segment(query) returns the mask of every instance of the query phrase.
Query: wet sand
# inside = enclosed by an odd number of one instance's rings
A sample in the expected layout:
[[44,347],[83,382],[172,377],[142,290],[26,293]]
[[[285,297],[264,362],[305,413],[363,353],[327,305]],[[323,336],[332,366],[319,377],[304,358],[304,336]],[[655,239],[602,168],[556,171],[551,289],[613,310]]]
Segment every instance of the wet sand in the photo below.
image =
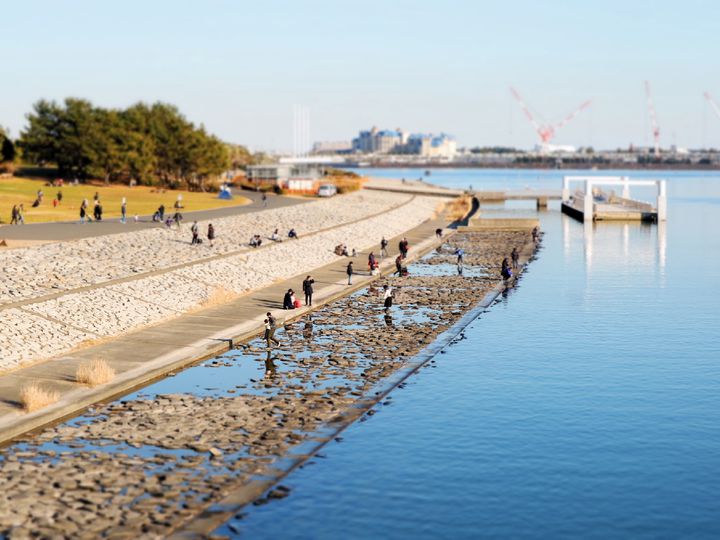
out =
[[[419,271],[405,278],[383,278],[369,287],[318,309],[277,333],[282,345],[268,352],[260,339],[179,375],[192,377],[193,370],[213,370],[212,386],[199,390],[190,387],[172,393],[156,394],[150,386],[140,396],[98,408],[85,417],[51,428],[3,451],[0,484],[0,529],[11,538],[27,538],[31,530],[42,537],[94,538],[164,537],[193,519],[200,511],[251,480],[255,475],[271,473],[281,458],[312,437],[313,431],[338,419],[383,380],[404,367],[413,356],[451,326],[498,284],[500,262],[515,247],[522,249],[530,239],[530,232],[457,233],[443,248],[409,269]],[[465,247],[466,276],[447,273],[447,264],[455,262],[454,247]],[[388,281],[396,288],[396,304],[387,314],[383,311],[381,289]],[[269,496],[286,496],[278,487]],[[247,377],[249,363],[252,372],[265,375]]]

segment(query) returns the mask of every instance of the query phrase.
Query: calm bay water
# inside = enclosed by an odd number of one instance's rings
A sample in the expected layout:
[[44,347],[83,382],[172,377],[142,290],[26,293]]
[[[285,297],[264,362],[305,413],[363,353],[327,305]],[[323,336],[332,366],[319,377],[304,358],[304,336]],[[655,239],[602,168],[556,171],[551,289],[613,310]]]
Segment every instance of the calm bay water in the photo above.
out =
[[[250,538],[719,538],[720,532],[720,345],[718,341],[720,317],[720,175],[696,173],[630,173],[631,178],[668,178],[669,216],[667,225],[613,224],[584,225],[561,215],[557,203],[540,215],[545,233],[542,250],[517,288],[482,315],[428,367],[415,376],[369,419],[354,425],[309,464],[283,482],[293,490],[288,498],[248,509],[245,516],[218,531]],[[428,181],[455,187],[496,188],[560,188],[561,171],[434,170]],[[417,178],[420,171],[373,170],[370,175]],[[514,203],[506,211],[533,214],[532,204]]]

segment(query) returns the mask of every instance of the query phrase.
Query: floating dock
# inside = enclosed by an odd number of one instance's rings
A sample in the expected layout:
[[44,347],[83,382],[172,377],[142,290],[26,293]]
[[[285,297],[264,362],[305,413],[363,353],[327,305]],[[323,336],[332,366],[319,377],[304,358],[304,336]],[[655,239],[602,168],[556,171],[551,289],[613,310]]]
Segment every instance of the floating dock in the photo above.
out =
[[[665,180],[631,180],[627,177],[565,176],[563,181],[561,211],[566,214],[580,221],[635,221],[654,222],[665,221],[667,217],[667,189]],[[655,187],[657,193],[655,207],[650,203],[632,199],[630,193],[630,186]],[[622,186],[622,195],[618,196],[613,193],[608,195],[599,188],[603,186]],[[574,182],[583,182],[583,190],[577,190],[571,194],[570,185]]]

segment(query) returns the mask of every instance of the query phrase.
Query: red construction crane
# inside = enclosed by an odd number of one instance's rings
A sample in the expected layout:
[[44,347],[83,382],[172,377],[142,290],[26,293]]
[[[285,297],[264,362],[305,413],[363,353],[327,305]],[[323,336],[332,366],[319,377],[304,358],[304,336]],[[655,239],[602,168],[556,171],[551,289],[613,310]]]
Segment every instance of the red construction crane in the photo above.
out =
[[654,152],[656,156],[659,155],[659,143],[660,131],[659,127],[657,123],[657,119],[652,97],[649,81],[645,81],[645,89],[649,114],[651,123],[651,127],[654,140]]
[[545,122],[541,124],[537,121],[524,101],[517,91],[512,87],[510,87],[510,92],[518,102],[525,115],[537,133],[543,146],[548,145],[555,135],[557,130],[563,127],[574,118],[583,110],[591,104],[590,100],[584,102],[575,110],[560,122],[556,124]]
[[720,108],[717,104],[713,99],[709,92],[704,92],[704,96],[710,104],[713,109],[718,116],[720,117]]

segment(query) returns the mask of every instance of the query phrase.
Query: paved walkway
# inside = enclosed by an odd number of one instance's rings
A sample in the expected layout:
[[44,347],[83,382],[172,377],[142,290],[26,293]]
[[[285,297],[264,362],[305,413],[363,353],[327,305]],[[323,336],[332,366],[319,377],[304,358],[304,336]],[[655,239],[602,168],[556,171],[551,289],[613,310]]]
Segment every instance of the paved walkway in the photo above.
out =
[[[302,274],[245,295],[230,303],[189,314],[66,355],[58,359],[19,369],[0,377],[0,443],[49,423],[78,413],[96,402],[117,397],[173,371],[228,350],[232,343],[251,338],[261,332],[265,311],[272,311],[279,320],[294,318],[308,312],[310,308],[287,311],[280,310],[283,294],[289,287],[301,292],[301,283],[307,273]],[[318,307],[350,292],[362,288],[375,278],[370,276],[366,268],[366,255],[371,250],[378,252],[380,246],[368,246],[353,262],[360,274],[353,277],[353,286],[347,287],[346,261],[335,262],[310,272],[315,280],[314,307]],[[44,387],[60,392],[61,398],[56,404],[34,413],[24,414],[19,409],[20,389],[31,381],[38,382]],[[79,364],[95,358],[105,359],[117,373],[112,383],[91,389],[75,383],[75,373]],[[412,260],[433,249],[440,243],[435,237],[435,229],[445,226],[446,220],[434,219],[404,233],[410,243]],[[383,273],[393,272],[399,237],[390,239],[389,254],[381,266]]]
[[[45,241],[70,240],[128,232],[151,228],[163,227],[163,224],[152,221],[152,216],[141,216],[140,221],[136,222],[130,220],[125,224],[120,223],[118,218],[114,218],[100,222],[81,224],[76,221],[64,222],[37,223],[22,225],[6,225],[0,226],[0,239]],[[249,191],[242,191],[237,194],[252,200],[250,204],[234,206],[205,210],[183,212],[184,223],[190,223],[194,220],[205,220],[256,212],[266,209],[261,202],[261,193]],[[290,206],[310,202],[315,199],[297,197],[277,196],[273,194],[268,194],[267,209]]]

